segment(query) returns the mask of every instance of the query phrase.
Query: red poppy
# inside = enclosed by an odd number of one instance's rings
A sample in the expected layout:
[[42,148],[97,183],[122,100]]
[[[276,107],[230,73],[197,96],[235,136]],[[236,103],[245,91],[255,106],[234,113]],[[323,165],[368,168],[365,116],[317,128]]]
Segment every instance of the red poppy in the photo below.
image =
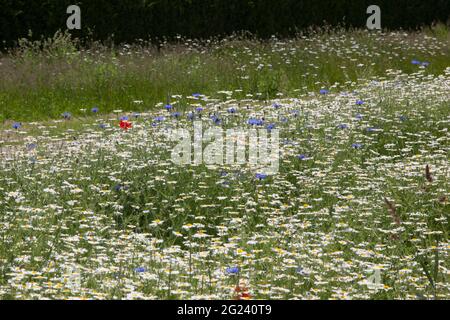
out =
[[234,292],[235,290],[236,295],[234,296],[234,300],[248,300],[252,298],[251,294],[249,293],[247,288],[243,287],[241,288],[240,286],[236,286]]
[[120,122],[120,128],[124,129],[125,131],[129,129],[130,128],[132,128],[132,123],[128,121],[122,120]]
[[240,300],[248,300],[252,298],[253,297],[249,294],[251,293],[242,293],[240,296]]

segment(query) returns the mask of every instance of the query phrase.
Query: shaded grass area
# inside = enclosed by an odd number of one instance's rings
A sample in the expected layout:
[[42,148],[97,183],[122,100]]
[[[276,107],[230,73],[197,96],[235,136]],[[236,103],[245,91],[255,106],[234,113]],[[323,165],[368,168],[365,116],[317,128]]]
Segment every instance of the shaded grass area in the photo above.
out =
[[192,101],[186,98],[195,92],[221,99],[252,97],[263,100],[283,95],[295,96],[324,88],[334,90],[351,89],[358,80],[376,78],[385,75],[388,68],[410,73],[426,67],[410,63],[414,59],[429,62],[425,72],[438,75],[448,66],[450,33],[446,27],[440,26],[433,29],[415,33],[373,33],[358,30],[348,31],[318,31],[307,36],[299,35],[295,38],[286,40],[272,39],[264,42],[253,38],[233,37],[223,40],[198,41],[182,39],[159,50],[145,42],[113,48],[109,48],[94,42],[87,48],[79,48],[78,42],[66,34],[57,33],[54,38],[35,42],[21,40],[19,48],[0,58],[0,121],[30,121],[61,117],[62,113],[69,112],[73,115],[83,115],[94,107],[98,107],[101,113],[108,113],[118,109],[125,111],[142,111],[152,109],[159,103],[169,103],[176,94],[180,107],[191,105]]

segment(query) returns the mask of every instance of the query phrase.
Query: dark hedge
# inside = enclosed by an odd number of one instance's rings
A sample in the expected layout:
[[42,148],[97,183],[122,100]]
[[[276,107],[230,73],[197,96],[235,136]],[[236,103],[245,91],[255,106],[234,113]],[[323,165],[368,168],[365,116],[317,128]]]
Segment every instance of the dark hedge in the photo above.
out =
[[30,29],[36,39],[42,35],[51,36],[59,29],[66,30],[66,8],[72,4],[80,5],[82,13],[82,31],[72,31],[77,37],[84,37],[89,34],[93,39],[104,40],[114,35],[115,42],[131,42],[137,39],[158,39],[180,35],[193,38],[207,38],[213,36],[221,36],[245,30],[263,38],[275,34],[282,36],[287,36],[311,26],[319,26],[325,23],[332,25],[343,24],[348,27],[364,27],[367,19],[366,8],[372,4],[380,5],[381,11],[382,27],[389,29],[412,29],[438,21],[447,22],[450,14],[450,0],[361,0],[252,0],[93,0],[89,1],[59,0],[0,0],[0,41],[8,45],[13,44],[17,39],[28,35]]

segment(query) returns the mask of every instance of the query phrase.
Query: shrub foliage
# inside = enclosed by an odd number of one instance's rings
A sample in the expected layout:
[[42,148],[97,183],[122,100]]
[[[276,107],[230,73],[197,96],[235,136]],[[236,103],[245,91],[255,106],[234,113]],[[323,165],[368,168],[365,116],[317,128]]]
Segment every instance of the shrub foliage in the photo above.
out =
[[66,28],[66,8],[73,3],[79,5],[82,12],[82,30],[74,32],[76,36],[83,37],[89,36],[96,40],[114,39],[115,42],[131,42],[137,39],[158,39],[169,38],[179,35],[194,38],[203,38],[226,35],[245,30],[263,38],[275,34],[284,36],[291,35],[310,26],[333,25],[342,24],[348,27],[364,27],[367,19],[366,8],[373,3],[379,5],[382,13],[382,27],[392,29],[402,28],[411,29],[438,21],[447,22],[450,11],[450,1],[446,0],[425,1],[421,0],[363,0],[359,1],[351,0],[205,0],[107,0],[85,1],[63,0],[0,0],[0,41],[7,45],[12,45],[20,38],[28,35],[30,30],[35,38],[52,36],[57,30]]

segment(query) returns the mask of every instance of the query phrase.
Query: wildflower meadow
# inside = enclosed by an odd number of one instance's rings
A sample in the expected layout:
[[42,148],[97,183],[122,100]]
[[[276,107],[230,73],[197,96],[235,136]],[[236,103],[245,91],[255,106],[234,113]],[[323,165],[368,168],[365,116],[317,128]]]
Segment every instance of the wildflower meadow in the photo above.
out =
[[235,35],[223,39],[197,40],[182,37],[157,49],[145,41],[110,48],[96,41],[82,47],[64,31],[42,42],[23,39],[19,46],[0,56],[0,299],[228,299],[247,300],[270,299],[450,299],[449,185],[450,107],[450,32],[444,24],[418,31],[384,31],[320,29],[288,38],[274,37],[262,41],[247,35]]

